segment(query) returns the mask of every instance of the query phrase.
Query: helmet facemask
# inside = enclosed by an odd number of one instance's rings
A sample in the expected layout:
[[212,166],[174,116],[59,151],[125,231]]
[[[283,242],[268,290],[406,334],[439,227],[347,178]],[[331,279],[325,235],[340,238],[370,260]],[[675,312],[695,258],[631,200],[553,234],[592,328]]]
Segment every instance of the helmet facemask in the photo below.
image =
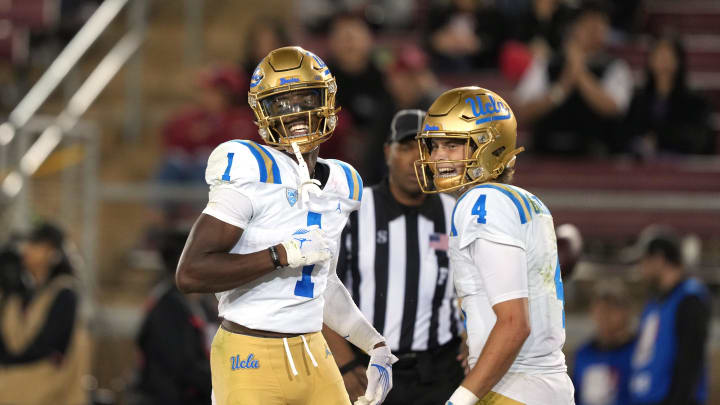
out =
[[[492,128],[483,128],[475,131],[460,133],[449,133],[438,131],[428,131],[420,133],[417,137],[421,158],[415,162],[415,168],[421,190],[425,193],[450,192],[468,186],[492,180],[498,177],[506,168],[514,164],[516,154],[524,149],[520,148],[508,154],[504,146],[491,150],[496,134]],[[464,158],[453,160],[432,160],[431,155],[431,145],[432,139],[456,139],[464,142]],[[447,174],[443,174],[449,165],[456,165],[455,170]],[[462,168],[458,169],[461,164]]]
[[337,122],[336,110],[327,107],[327,89],[320,87],[307,87],[294,89],[269,95],[257,101],[261,117],[258,121],[259,131],[264,140],[267,144],[292,152],[291,143],[297,143],[302,153],[309,152],[331,136]]
[[[415,169],[421,189],[424,193],[432,193],[452,191],[469,182],[469,170],[473,168],[472,156],[476,146],[467,134],[457,133],[458,134],[439,132],[435,133],[423,132],[417,138],[420,151],[420,159],[415,162]],[[463,147],[463,159],[434,160],[431,156],[433,139],[455,140]]]

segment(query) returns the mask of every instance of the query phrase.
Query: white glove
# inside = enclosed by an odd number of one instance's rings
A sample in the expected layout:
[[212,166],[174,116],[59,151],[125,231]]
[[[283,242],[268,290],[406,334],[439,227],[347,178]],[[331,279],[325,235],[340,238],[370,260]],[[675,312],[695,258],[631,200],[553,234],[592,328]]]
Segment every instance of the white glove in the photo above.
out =
[[357,399],[354,405],[379,405],[384,401],[392,387],[392,364],[398,361],[398,358],[392,354],[388,346],[382,346],[373,349],[369,352],[370,358],[369,364],[366,372],[368,384],[365,395]]
[[477,404],[480,400],[476,395],[469,390],[462,386],[459,386],[452,395],[445,405],[473,405]]
[[332,255],[326,238],[323,231],[316,225],[315,225],[295,231],[290,239],[281,243],[285,249],[289,267],[300,267],[308,265],[320,263],[330,259]]

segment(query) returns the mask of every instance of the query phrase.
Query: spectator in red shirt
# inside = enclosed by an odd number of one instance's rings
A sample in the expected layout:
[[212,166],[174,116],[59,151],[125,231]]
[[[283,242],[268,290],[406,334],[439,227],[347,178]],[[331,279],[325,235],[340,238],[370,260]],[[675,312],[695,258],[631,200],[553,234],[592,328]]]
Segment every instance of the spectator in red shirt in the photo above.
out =
[[241,79],[234,69],[218,69],[202,75],[197,104],[173,116],[165,125],[163,130],[164,160],[156,177],[161,182],[184,183],[204,183],[204,172],[209,154],[220,143],[233,139],[249,139],[260,141],[251,111],[246,105],[247,81]]

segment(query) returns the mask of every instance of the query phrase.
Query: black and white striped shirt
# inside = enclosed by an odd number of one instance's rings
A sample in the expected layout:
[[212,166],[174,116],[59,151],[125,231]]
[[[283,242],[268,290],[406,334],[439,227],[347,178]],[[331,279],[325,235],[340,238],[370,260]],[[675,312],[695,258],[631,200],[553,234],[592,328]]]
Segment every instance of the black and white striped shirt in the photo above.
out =
[[453,284],[450,276],[447,252],[448,235],[454,199],[446,195],[429,195],[420,207],[405,207],[392,198],[387,179],[377,185],[364,189],[361,209],[351,215],[342,237],[340,254],[337,269],[338,275],[351,293],[354,300],[366,317],[385,338],[392,351],[400,353],[429,350],[445,344],[458,336],[461,326],[455,301]]

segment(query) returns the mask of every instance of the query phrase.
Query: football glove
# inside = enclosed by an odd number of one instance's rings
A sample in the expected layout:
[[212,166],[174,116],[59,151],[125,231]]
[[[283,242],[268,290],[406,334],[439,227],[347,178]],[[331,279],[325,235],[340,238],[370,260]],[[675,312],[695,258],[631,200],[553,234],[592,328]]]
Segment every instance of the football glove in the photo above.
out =
[[355,405],[379,405],[384,401],[392,387],[392,364],[398,361],[398,358],[392,354],[388,346],[381,346],[371,350],[368,354],[370,355],[370,359],[368,367],[366,371],[368,385],[364,396],[360,397],[355,403]]
[[299,229],[295,231],[290,239],[281,243],[285,249],[289,267],[300,267],[320,263],[330,259],[332,255],[327,239],[322,231],[316,224],[307,228]]

